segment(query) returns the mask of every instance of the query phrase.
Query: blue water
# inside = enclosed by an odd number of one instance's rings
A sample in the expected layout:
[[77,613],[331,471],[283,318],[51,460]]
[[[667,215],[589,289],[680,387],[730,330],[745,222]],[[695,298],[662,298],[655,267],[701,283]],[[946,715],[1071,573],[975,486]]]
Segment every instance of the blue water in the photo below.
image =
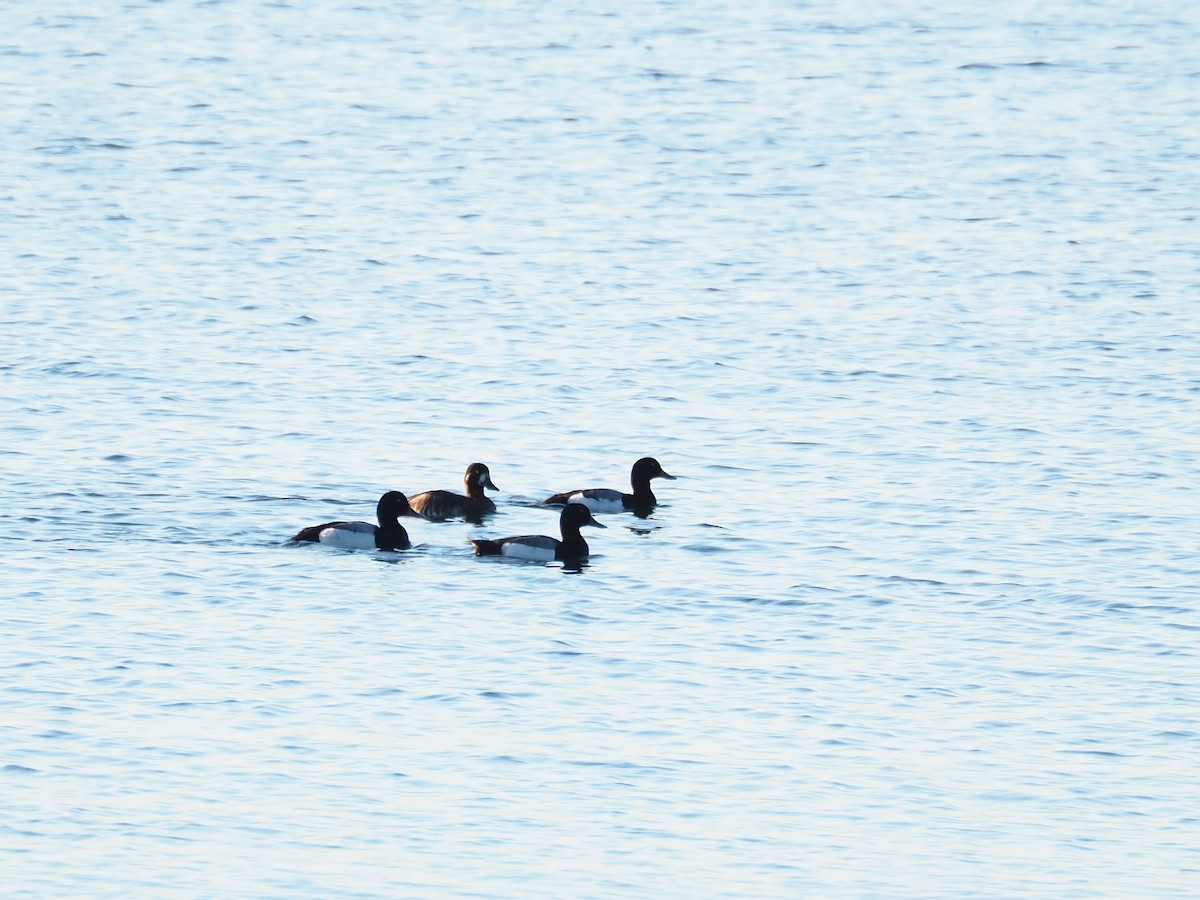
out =
[[[552,5],[179,2],[0,7],[0,238],[0,519],[4,534],[0,647],[0,862],[5,896],[1186,897],[1200,895],[1200,564],[1197,560],[1200,238],[1200,15],[1193,4],[676,3]],[[538,498],[573,487],[622,487],[640,455],[656,455],[673,474],[651,519],[607,515],[586,569],[473,558],[468,537],[555,531]],[[473,460],[490,464],[501,512],[484,524],[412,522],[413,551],[373,554],[285,543],[301,525],[370,517],[382,491],[456,488]]]

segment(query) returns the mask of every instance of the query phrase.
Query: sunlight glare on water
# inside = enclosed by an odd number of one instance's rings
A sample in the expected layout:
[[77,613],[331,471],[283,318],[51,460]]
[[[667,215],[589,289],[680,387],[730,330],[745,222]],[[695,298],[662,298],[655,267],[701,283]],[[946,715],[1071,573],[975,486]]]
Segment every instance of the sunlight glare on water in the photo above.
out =
[[[16,6],[0,11],[6,164],[0,171],[0,225],[9,254],[0,293],[0,491],[7,538],[0,686],[3,880],[12,896],[1195,896],[1200,890],[1196,620],[1197,327],[1196,12],[1191,6],[812,4],[507,5],[175,2]],[[678,479],[653,482],[660,503],[649,516],[605,515],[586,567],[474,558],[469,538],[557,533],[557,514],[538,501],[563,489],[628,488],[631,463],[650,454]],[[460,490],[466,465],[489,464],[499,511],[482,524],[404,520],[415,547],[399,553],[344,551],[286,540],[307,524],[372,518],[383,491]]]

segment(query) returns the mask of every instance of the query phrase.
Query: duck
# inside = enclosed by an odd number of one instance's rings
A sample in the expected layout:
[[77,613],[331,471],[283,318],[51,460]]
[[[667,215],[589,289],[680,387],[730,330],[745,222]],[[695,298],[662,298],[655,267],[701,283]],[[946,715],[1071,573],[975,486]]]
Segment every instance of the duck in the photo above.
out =
[[496,504],[484,494],[484,489],[498,490],[490,478],[490,471],[487,465],[477,462],[469,465],[464,474],[465,496],[444,490],[431,490],[412,495],[407,498],[412,508],[427,518],[441,520],[458,517],[478,519],[485,515],[496,511]]
[[658,460],[652,457],[643,457],[633,464],[630,477],[633,493],[625,493],[612,489],[598,488],[563,492],[553,495],[542,502],[546,505],[558,505],[577,503],[585,505],[593,512],[607,513],[628,511],[647,512],[658,503],[649,483],[656,477],[675,481],[675,476],[668,474],[662,467]]
[[588,507],[578,503],[568,503],[560,514],[560,526],[561,540],[542,535],[526,535],[493,539],[471,539],[476,556],[500,556],[545,562],[581,559],[589,556],[589,547],[580,533],[581,526],[591,526],[603,529],[607,527],[595,519]]
[[388,491],[380,497],[377,506],[378,526],[362,521],[335,521],[303,528],[290,539],[295,542],[316,542],[341,549],[396,550],[410,549],[411,543],[405,528],[397,521],[401,517],[426,518],[411,508],[404,494],[398,491]]

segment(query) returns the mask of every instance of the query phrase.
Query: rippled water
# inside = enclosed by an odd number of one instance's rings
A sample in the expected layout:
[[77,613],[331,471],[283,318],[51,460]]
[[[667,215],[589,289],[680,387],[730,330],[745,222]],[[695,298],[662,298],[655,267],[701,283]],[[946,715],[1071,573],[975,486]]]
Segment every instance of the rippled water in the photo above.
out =
[[[1197,678],[1198,260],[1200,18],[1192,4],[738,4],[661,2],[633,6],[166,2],[10,5],[0,10],[2,309],[0,422],[5,598],[0,656],[0,862],[8,896],[1193,896],[1200,892]],[[624,485],[631,461],[648,453],[675,474],[651,519],[609,515],[583,571],[473,558],[468,537],[556,529],[536,499],[565,488]],[[284,542],[302,524],[370,516],[382,491],[455,488],[474,459],[490,464],[501,512],[483,525],[414,522],[409,553],[347,552]]]

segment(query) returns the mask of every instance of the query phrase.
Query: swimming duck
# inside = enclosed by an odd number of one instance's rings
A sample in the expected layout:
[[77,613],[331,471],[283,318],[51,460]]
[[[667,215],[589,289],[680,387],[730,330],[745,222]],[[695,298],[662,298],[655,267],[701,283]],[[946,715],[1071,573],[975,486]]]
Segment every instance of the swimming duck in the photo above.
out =
[[459,517],[477,519],[496,510],[496,504],[484,494],[484,488],[499,490],[491,480],[489,468],[485,464],[476,462],[467,467],[464,476],[465,496],[444,490],[433,490],[420,493],[407,497],[412,508],[430,519],[445,519]]
[[476,556],[497,555],[522,559],[541,561],[581,559],[589,555],[589,547],[580,533],[581,526],[607,527],[595,519],[588,507],[577,503],[568,503],[560,514],[561,541],[545,535],[526,535],[496,539],[472,539]]
[[403,493],[396,491],[390,491],[382,495],[377,505],[378,526],[362,521],[337,521],[306,527],[292,537],[292,541],[316,542],[343,549],[366,549],[399,550],[410,548],[411,544],[408,534],[397,518],[403,516],[421,518],[426,517],[411,508]]
[[564,492],[555,494],[542,502],[548,505],[559,505],[569,503],[581,503],[594,512],[620,512],[628,510],[647,511],[655,506],[657,501],[650,485],[652,478],[676,479],[664,470],[657,459],[645,456],[633,464],[630,477],[633,493],[623,493],[616,490],[599,488]]

